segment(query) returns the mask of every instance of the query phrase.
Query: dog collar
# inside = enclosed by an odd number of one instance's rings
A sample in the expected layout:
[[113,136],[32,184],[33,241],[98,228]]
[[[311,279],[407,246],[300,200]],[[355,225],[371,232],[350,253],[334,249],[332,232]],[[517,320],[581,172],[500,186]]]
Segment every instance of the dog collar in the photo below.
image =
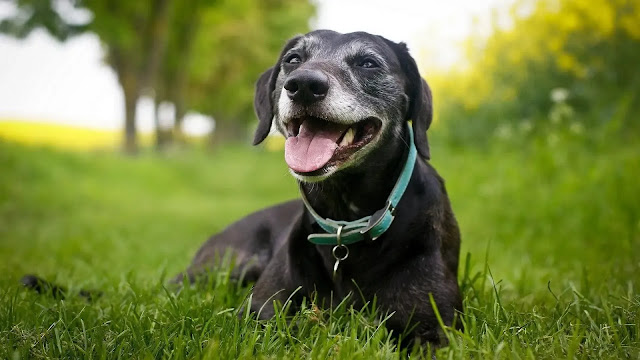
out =
[[307,239],[311,242],[318,245],[349,245],[367,239],[375,240],[389,229],[395,217],[396,206],[402,197],[410,180],[415,164],[417,152],[414,142],[414,138],[412,128],[408,126],[410,136],[409,149],[409,153],[402,171],[395,185],[386,202],[385,206],[377,211],[372,215],[353,221],[346,221],[334,220],[322,217],[316,213],[307,200],[301,185],[300,186],[300,191],[302,199],[307,209],[321,228],[327,232],[326,234],[310,234]]

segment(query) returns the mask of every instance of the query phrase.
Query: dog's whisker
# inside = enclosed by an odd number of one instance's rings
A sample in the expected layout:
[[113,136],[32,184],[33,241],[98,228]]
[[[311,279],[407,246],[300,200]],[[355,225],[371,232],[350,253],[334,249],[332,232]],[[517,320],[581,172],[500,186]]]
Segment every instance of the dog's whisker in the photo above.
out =
[[397,128],[391,133],[407,147],[405,148],[409,148],[410,146],[411,145],[407,143],[403,135],[401,130],[398,128]]

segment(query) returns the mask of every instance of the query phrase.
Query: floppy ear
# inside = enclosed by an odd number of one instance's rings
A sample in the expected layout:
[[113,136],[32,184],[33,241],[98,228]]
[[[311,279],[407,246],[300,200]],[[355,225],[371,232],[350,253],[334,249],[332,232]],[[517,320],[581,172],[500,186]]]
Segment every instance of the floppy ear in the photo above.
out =
[[274,114],[273,107],[273,93],[280,69],[280,63],[284,54],[294,46],[302,36],[296,36],[288,41],[281,53],[276,64],[264,72],[259,78],[256,83],[255,89],[254,108],[259,121],[258,126],[254,135],[253,145],[258,145],[266,138],[270,131]]
[[261,75],[256,83],[255,89],[254,108],[259,121],[257,128],[254,135],[253,145],[256,145],[262,142],[266,137],[270,131],[273,115],[273,111],[271,101],[271,96],[272,90],[270,85],[273,71],[273,67],[267,70]]
[[430,159],[430,151],[427,136],[427,131],[432,121],[433,114],[431,90],[425,80],[421,77],[416,63],[409,53],[406,44],[402,43],[392,43],[402,69],[407,79],[407,94],[409,97],[409,105],[405,120],[412,120],[412,126],[414,134],[414,141],[419,154],[426,159]]
[[417,86],[416,94],[412,101],[414,103],[410,106],[409,117],[412,121],[412,125],[415,136],[415,143],[418,151],[422,157],[428,160],[430,159],[430,150],[427,135],[427,131],[431,124],[433,116],[432,95],[430,88],[424,79],[420,78],[420,85]]

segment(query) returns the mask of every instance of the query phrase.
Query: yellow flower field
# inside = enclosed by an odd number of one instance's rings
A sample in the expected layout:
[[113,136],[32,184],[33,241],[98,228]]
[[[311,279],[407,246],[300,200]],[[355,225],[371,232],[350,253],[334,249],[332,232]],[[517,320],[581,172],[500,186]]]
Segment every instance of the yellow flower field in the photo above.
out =
[[[0,120],[0,139],[28,145],[43,146],[82,151],[88,150],[115,149],[121,144],[122,135],[121,131],[91,129],[65,125],[41,122],[16,120]],[[141,139],[143,144],[149,144],[152,137],[148,134],[142,134]]]

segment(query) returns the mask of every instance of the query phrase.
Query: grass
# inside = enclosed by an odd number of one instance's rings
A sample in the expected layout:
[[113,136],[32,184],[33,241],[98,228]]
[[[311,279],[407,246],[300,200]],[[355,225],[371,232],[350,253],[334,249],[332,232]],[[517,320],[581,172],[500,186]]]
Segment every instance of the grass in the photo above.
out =
[[[371,302],[365,309],[352,309],[343,304],[333,311],[321,311],[311,302],[291,318],[279,313],[272,321],[256,322],[250,315],[236,316],[251,292],[229,281],[226,269],[219,270],[207,290],[185,289],[177,294],[164,288],[164,280],[185,267],[206,237],[251,211],[296,196],[296,187],[285,167],[281,153],[231,146],[211,152],[198,150],[178,151],[160,155],[147,152],[132,158],[109,152],[70,152],[0,140],[0,359],[42,358],[336,358],[353,359],[427,357],[429,349],[414,348],[398,351],[384,326],[384,317]],[[438,358],[515,359],[597,358],[632,359],[640,358],[640,186],[640,146],[572,138],[568,136],[557,140],[503,141],[488,149],[454,148],[436,142],[432,149],[435,166],[445,178],[463,236],[460,282],[464,293],[465,333],[445,329],[450,345],[437,351]],[[101,289],[105,295],[90,304],[75,295],[61,301],[22,290],[18,280],[26,273],[34,273],[70,287],[70,293],[81,288]]]

